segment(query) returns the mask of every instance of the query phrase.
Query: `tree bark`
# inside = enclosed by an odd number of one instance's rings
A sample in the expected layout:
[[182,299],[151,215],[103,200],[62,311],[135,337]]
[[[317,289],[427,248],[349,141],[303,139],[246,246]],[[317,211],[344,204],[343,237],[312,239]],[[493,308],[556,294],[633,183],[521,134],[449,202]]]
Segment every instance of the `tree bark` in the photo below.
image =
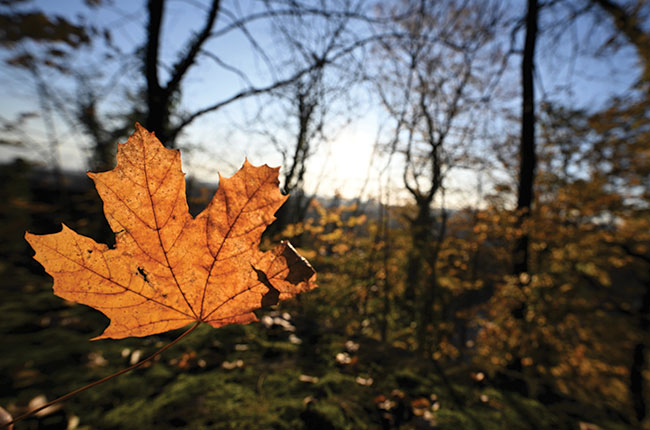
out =
[[430,200],[416,198],[416,201],[418,213],[415,219],[409,219],[410,224],[412,244],[408,254],[407,269],[407,277],[404,297],[406,308],[409,313],[416,313],[416,303],[418,299],[418,291],[424,275],[424,264],[427,260],[427,250],[431,245],[432,236],[431,231],[433,221],[430,206]]
[[437,336],[430,336],[428,326],[435,326],[435,320],[434,307],[438,298],[438,292],[439,288],[438,277],[437,264],[443,240],[446,234],[447,222],[447,215],[446,211],[443,207],[439,222],[439,228],[436,237],[432,237],[427,245],[426,262],[429,269],[429,277],[425,285],[421,300],[420,318],[421,322],[418,326],[418,345],[423,355],[429,359],[432,355],[434,346],[436,341],[438,341]]
[[147,27],[147,37],[144,68],[147,90],[146,98],[147,108],[147,115],[145,121],[144,127],[150,131],[154,132],[161,140],[165,144],[165,127],[167,120],[168,101],[165,96],[164,92],[159,80],[158,69],[158,60],[161,28],[164,10],[164,0],[149,0],[147,5],[149,20]]
[[149,18],[147,29],[147,38],[144,67],[147,93],[146,97],[147,107],[147,115],[145,121],[145,128],[154,132],[164,145],[175,148],[175,140],[178,134],[178,130],[173,130],[170,119],[173,97],[178,92],[182,81],[195,61],[201,49],[210,36],[220,8],[220,0],[212,0],[211,6],[202,29],[193,36],[188,42],[184,52],[172,68],[171,77],[167,83],[161,84],[158,71],[161,29],[163,20],[165,0],[148,0],[147,7]]
[[534,60],[538,26],[538,0],[528,0],[526,19],[526,33],[522,64],[522,123],[520,147],[520,161],[517,208],[519,216],[518,225],[522,232],[516,243],[514,251],[514,275],[528,272],[529,236],[525,229],[527,220],[530,216],[534,194],[534,183],[536,163],[535,136],[535,109],[534,86]]
[[[639,313],[639,323],[638,327],[641,335],[640,341],[636,344],[633,352],[632,363],[630,367],[630,383],[629,387],[635,413],[638,422],[640,423],[647,417],[647,403],[643,373],[647,366],[646,356],[648,347],[646,341],[647,334],[650,330],[650,271],[645,282],[645,288]],[[642,261],[647,264],[650,264],[650,258],[646,255],[635,252],[629,246],[623,246],[624,251],[629,255]]]

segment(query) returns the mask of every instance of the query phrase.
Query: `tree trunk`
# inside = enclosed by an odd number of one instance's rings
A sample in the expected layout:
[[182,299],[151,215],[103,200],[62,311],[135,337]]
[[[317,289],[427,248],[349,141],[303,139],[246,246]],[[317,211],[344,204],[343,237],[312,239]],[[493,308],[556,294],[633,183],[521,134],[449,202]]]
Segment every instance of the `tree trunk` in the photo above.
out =
[[642,422],[647,415],[647,404],[645,396],[644,378],[643,373],[646,368],[646,361],[647,347],[645,337],[650,329],[650,272],[644,286],[646,286],[642,301],[641,307],[639,310],[639,327],[642,338],[635,346],[633,354],[632,364],[630,368],[630,391],[637,421]]
[[447,215],[444,208],[440,218],[439,230],[435,238],[431,237],[427,244],[424,254],[425,267],[428,266],[429,270],[429,279],[424,285],[424,289],[421,300],[420,319],[418,326],[418,345],[422,354],[426,357],[430,359],[435,341],[439,340],[429,335],[428,327],[435,324],[435,319],[434,308],[438,294],[439,287],[438,280],[437,263],[443,239],[446,233],[447,219]]
[[147,6],[149,21],[147,27],[147,37],[144,70],[145,68],[147,115],[145,121],[144,127],[150,131],[154,132],[164,145],[172,144],[166,141],[166,133],[168,118],[168,110],[169,102],[168,97],[165,92],[160,83],[158,72],[158,60],[161,28],[162,24],[165,0],[149,0]]
[[412,315],[416,310],[415,304],[418,299],[418,289],[422,281],[427,252],[426,251],[430,244],[431,239],[432,219],[431,215],[430,202],[424,199],[419,199],[417,202],[418,212],[416,218],[410,220],[411,228],[412,246],[408,253],[407,270],[407,279],[404,296],[407,311]]
[[390,233],[390,225],[388,208],[388,204],[381,204],[381,208],[379,224],[381,229],[381,239],[384,244],[382,251],[382,264],[385,277],[384,277],[382,286],[383,302],[383,312],[381,313],[380,324],[380,334],[382,342],[386,342],[388,338],[388,317],[391,311],[391,297],[390,293],[392,289],[389,276],[390,272],[389,250],[391,249],[389,245],[391,240]]
[[[527,0],[526,31],[522,63],[522,122],[520,146],[520,159],[517,204],[517,225],[519,232],[513,251],[513,274],[520,279],[519,275],[529,272],[529,237],[527,221],[530,217],[534,193],[533,189],[536,163],[535,137],[534,59],[537,34],[538,12],[538,0]],[[509,372],[502,376],[509,388],[523,395],[529,395],[528,382],[523,374],[524,370],[518,351],[513,351],[513,357],[506,366]],[[518,307],[511,310],[512,317],[521,324],[526,324],[525,317],[527,309],[527,304],[524,300]]]
[[518,226],[522,231],[516,243],[514,251],[514,264],[513,271],[515,275],[528,272],[529,236],[526,227],[526,222],[530,215],[534,193],[533,189],[536,163],[535,138],[534,62],[535,50],[537,35],[538,9],[538,0],[528,0],[528,5],[526,19],[526,32],[522,66],[522,85],[523,89],[522,102],[522,123],[520,149],[520,164],[518,190],[517,210],[519,215]]

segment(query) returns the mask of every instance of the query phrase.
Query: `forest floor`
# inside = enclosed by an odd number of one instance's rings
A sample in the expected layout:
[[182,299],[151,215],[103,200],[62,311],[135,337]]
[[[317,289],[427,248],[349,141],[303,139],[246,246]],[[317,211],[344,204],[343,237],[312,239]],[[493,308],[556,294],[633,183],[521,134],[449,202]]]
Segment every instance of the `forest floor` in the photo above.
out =
[[[46,410],[16,425],[16,430],[39,429],[243,429],[387,429],[420,430],[433,429],[622,429],[620,418],[586,405],[564,401],[547,405],[504,389],[493,376],[463,360],[442,370],[440,364],[424,359],[404,343],[382,342],[376,333],[363,332],[363,321],[348,321],[351,309],[343,309],[329,298],[345,293],[345,285],[324,273],[319,275],[320,288],[270,309],[258,311],[259,322],[218,328],[203,326],[152,362]],[[101,210],[101,205],[93,191],[81,190],[57,194],[48,189],[32,187],[24,164],[16,163],[3,169],[0,214],[0,360],[0,406],[17,416],[45,402],[137,362],[176,337],[183,330],[142,338],[89,341],[103,331],[109,321],[98,311],[53,296],[52,281],[35,260],[23,236],[26,230],[37,234],[57,232],[61,221],[98,241],[111,241]]]
[[[161,429],[166,428],[211,429],[549,429],[621,428],[611,426],[589,427],[574,415],[566,404],[548,405],[493,387],[488,376],[464,366],[441,373],[432,362],[422,361],[414,352],[384,344],[373,338],[346,334],[318,320],[318,316],[301,312],[300,303],[293,302],[281,309],[260,311],[260,322],[244,326],[234,325],[216,329],[206,326],[201,327],[154,362],[81,394],[58,406],[16,425],[16,429]],[[73,304],[53,296],[48,278],[25,269],[1,266],[0,276],[3,280],[0,326],[3,352],[0,356],[0,404],[15,415],[37,404],[107,375],[143,358],[180,333],[119,340],[88,341],[101,332],[107,321],[100,313],[81,305]]]

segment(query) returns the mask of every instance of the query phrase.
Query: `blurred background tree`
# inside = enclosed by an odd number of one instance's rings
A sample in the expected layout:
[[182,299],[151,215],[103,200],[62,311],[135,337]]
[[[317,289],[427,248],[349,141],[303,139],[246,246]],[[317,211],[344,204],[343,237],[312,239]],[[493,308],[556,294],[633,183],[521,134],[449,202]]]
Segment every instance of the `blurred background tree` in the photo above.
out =
[[22,234],[56,232],[62,222],[98,240],[113,240],[93,190],[81,171],[113,168],[116,141],[124,141],[138,120],[170,147],[181,148],[188,175],[188,194],[193,210],[206,203],[217,185],[216,170],[229,174],[248,156],[255,164],[282,164],[282,190],[292,195],[267,236],[291,240],[318,269],[320,289],[259,313],[260,323],[197,333],[153,364],[23,423],[24,428],[217,428],[333,429],[648,428],[650,296],[650,191],[649,4],[642,0],[517,1],[425,0],[378,2],[361,0],[135,1],[99,0],[55,3],[35,0],[0,1],[0,58],[3,67],[0,151],[2,184],[0,271],[3,280],[0,325],[4,347],[0,360],[0,405],[15,414],[127,365],[168,338],[166,334],[139,340],[86,342],[107,323],[100,314],[53,297],[49,279],[32,259]]

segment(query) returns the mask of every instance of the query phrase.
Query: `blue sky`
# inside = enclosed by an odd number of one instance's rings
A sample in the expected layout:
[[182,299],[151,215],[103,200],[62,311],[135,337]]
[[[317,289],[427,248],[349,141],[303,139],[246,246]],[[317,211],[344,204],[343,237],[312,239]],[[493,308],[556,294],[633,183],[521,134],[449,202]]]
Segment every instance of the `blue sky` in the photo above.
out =
[[[538,75],[538,96],[580,108],[593,109],[603,105],[613,95],[624,94],[635,80],[638,72],[634,51],[627,48],[600,58],[574,54],[571,48],[572,36],[568,29],[560,44],[550,44],[541,39],[537,55]],[[194,123],[185,136],[185,141],[203,147],[183,154],[185,171],[207,181],[215,181],[217,170],[229,176],[247,156],[253,163],[279,165],[281,159],[265,140],[247,132],[252,114],[259,108],[259,100],[249,100],[208,115]],[[378,128],[384,119],[384,114],[377,102],[358,88],[359,95],[371,101],[350,124],[332,133],[332,140],[312,158],[307,187],[314,190],[319,182],[318,192],[328,195],[338,192],[347,197],[355,197],[363,185],[370,166],[370,172],[376,171],[379,165],[369,166]],[[48,13],[63,15],[76,21],[75,17],[81,10],[90,22],[111,29],[115,44],[128,54],[143,41],[145,20],[144,0],[114,0],[112,7],[88,9],[81,0],[39,0],[32,3]],[[188,75],[181,105],[188,110],[196,109],[233,94],[247,85],[233,73],[225,72],[209,60],[205,60]],[[163,29],[162,60],[166,66],[171,65],[190,34],[199,26],[203,18],[202,11],[196,5],[201,1],[171,0],[167,11]],[[271,81],[272,72],[239,31],[210,42],[209,49],[246,72],[251,81],[258,86]],[[5,68],[0,81],[0,90],[3,94],[0,114],[7,119],[17,112],[39,109],[33,86],[23,74]],[[62,125],[56,128],[60,133],[60,159],[65,168],[82,170],[87,155],[79,137]],[[273,61],[290,53],[278,50],[268,27],[260,23],[249,27],[262,47],[270,51]],[[462,171],[450,178],[450,188],[474,188],[478,179],[469,172]],[[137,64],[130,64],[126,70],[118,69],[114,62],[106,61],[107,76],[118,72],[126,81],[138,75]],[[511,71],[503,78],[509,80],[503,84],[517,90],[520,56],[511,58]],[[18,155],[34,157],[34,150],[16,151],[0,146],[0,159],[5,160]],[[120,93],[107,98],[111,110],[119,112],[122,102]],[[508,1],[512,14],[523,13],[525,0]],[[606,35],[592,32],[588,40],[583,40],[582,45],[595,44]],[[588,22],[578,24],[576,33],[583,38]],[[254,0],[236,3],[243,9],[252,7]],[[36,121],[31,131],[44,139]],[[87,52],[78,55],[80,62],[90,57]],[[393,183],[398,189],[401,185],[399,174]],[[59,78],[63,86],[70,85],[64,78]],[[469,197],[460,193],[457,202]],[[274,70],[281,75],[283,70]]]

